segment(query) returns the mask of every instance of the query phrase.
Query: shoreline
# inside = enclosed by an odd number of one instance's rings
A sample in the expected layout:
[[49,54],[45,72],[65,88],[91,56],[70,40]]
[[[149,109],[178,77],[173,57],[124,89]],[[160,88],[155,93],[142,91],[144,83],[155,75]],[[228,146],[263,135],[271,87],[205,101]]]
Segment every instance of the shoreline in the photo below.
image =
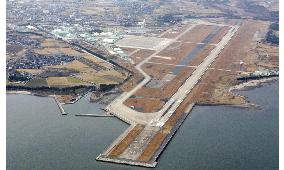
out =
[[[241,83],[234,86],[230,87],[228,91],[234,95],[246,98],[246,96],[243,96],[237,93],[238,91],[242,91],[249,90],[255,88],[261,87],[262,86],[266,83],[270,83],[279,80],[279,77],[271,77],[267,78],[264,78],[256,80],[251,80],[244,82]],[[256,109],[260,109],[262,107],[261,106],[246,100],[246,103],[242,104],[237,104],[217,103],[196,103],[197,106],[220,106],[233,107],[247,109],[252,108]],[[19,90],[21,91],[10,90],[12,91],[6,90],[6,94],[15,94],[30,95],[40,97],[50,97],[56,100],[54,95],[38,95],[29,91]],[[74,104],[75,103],[83,97],[88,94],[88,92],[78,97],[77,97],[75,101],[70,102],[66,103],[59,103],[62,105]],[[98,100],[96,103],[100,102],[100,100]]]
[[213,104],[207,103],[196,103],[196,106],[217,106],[230,107],[244,109],[251,109],[249,108],[257,109],[261,109],[261,106],[254,103],[250,103],[248,100],[247,103],[243,104],[232,104],[216,103],[211,103]]
[[[245,96],[242,96],[235,92],[239,91],[243,91],[248,90],[255,88],[257,88],[263,86],[264,83],[269,83],[274,81],[279,80],[279,77],[268,77],[270,78],[266,78],[255,80],[250,80],[233,86],[229,88],[229,92],[235,94],[233,95],[240,96],[246,98]],[[233,104],[215,103],[196,103],[196,105],[201,106],[224,106],[242,108],[253,108],[258,109],[262,106],[256,105],[258,104],[251,103],[248,101],[247,100],[245,104]],[[19,91],[11,90],[13,91],[6,90],[6,94],[17,94],[30,95],[40,97],[49,97],[53,98],[56,96],[51,95],[43,96],[37,95],[31,92],[27,91]],[[69,103],[61,103],[62,105],[69,104],[73,104],[75,103],[87,94],[88,93],[86,93],[79,97],[77,97],[77,100]]]
[[279,80],[279,77],[269,77],[271,78],[266,78],[255,80],[251,80],[244,82],[241,83],[237,85],[230,87],[228,91],[234,93],[235,95],[234,91],[239,91],[248,90],[252,88],[256,88],[261,86],[265,83],[269,83],[274,81]]
[[6,90],[6,94],[22,94],[29,95],[33,95],[33,93],[28,91],[17,91],[13,90],[13,91]]
[[245,99],[245,103],[241,104],[227,103],[221,103],[199,102],[201,103],[197,102],[196,105],[199,106],[220,106],[231,107],[247,109],[253,108],[254,109],[261,109],[261,106],[255,103],[248,101],[246,96],[241,95],[236,92],[241,91],[252,90],[252,89],[261,87],[267,83],[272,83],[280,79],[278,78],[280,77],[268,77],[270,78],[265,78],[254,80],[252,80],[246,81],[230,87],[228,90],[228,92],[233,94],[234,96],[238,96],[243,98]]

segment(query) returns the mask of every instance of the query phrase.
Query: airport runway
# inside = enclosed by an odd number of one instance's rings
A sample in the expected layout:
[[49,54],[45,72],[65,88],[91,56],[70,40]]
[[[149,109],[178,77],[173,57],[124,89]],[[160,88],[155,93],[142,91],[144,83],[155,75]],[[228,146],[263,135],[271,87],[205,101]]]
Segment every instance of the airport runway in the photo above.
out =
[[[153,57],[159,53],[167,47],[166,45],[163,49],[158,50],[154,53],[138,64],[137,63],[136,68],[142,75],[143,73],[144,79],[140,83],[129,92],[125,92],[111,103],[107,106],[106,110],[110,112],[119,118],[126,122],[130,124],[134,123],[145,124],[150,124],[154,126],[162,126],[163,124],[177,108],[190,91],[198,82],[207,69],[211,66],[212,63],[216,58],[225,46],[230,40],[237,30],[239,26],[231,26],[231,28],[228,32],[204,60],[196,69],[192,74],[186,81],[171,98],[162,108],[162,109],[157,112],[149,113],[145,113],[139,112],[130,108],[122,103],[131,96],[138,90],[145,85],[151,80],[150,76],[144,72],[141,66],[149,61]],[[175,42],[189,31],[199,24],[197,23],[191,26],[178,36],[174,39],[172,39],[168,46]],[[167,113],[164,112],[167,111]]]

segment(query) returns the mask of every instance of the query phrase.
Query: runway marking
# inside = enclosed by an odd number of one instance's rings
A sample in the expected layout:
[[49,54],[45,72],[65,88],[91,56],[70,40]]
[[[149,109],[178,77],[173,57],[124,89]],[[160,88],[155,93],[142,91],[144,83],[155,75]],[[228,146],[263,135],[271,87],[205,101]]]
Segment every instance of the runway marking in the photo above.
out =
[[141,50],[139,49],[137,49],[135,50],[129,54],[127,55],[131,56],[137,52]]
[[193,42],[185,41],[187,42],[181,41],[175,41],[178,42],[190,44],[204,44],[208,45],[217,46],[217,44],[211,43],[205,43],[197,42]]

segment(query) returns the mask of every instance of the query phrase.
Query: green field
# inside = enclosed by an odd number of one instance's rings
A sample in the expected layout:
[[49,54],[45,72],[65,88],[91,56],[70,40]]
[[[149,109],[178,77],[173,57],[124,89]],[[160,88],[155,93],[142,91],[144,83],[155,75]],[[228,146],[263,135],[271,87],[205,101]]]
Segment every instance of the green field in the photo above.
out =
[[32,87],[44,87],[42,86],[47,87],[48,86],[47,82],[45,78],[41,78],[39,79],[35,79],[31,80],[25,84],[27,85],[25,86]]
[[86,83],[81,80],[77,78],[73,77],[67,77],[68,82],[75,84],[83,84]]

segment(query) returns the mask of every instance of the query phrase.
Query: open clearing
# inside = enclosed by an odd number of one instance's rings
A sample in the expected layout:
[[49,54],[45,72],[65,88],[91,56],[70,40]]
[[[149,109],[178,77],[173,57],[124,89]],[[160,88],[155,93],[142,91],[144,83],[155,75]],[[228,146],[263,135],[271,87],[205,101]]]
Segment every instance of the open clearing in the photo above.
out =
[[213,31],[216,26],[200,25],[197,26],[190,31],[179,39],[177,40],[179,41],[186,42],[190,42],[201,43],[207,35],[208,36],[212,31],[213,33]]
[[171,39],[163,38],[151,37],[139,36],[129,35],[127,36],[126,36],[122,39],[117,42],[116,45],[120,47],[135,48],[143,49],[156,50],[163,48],[168,44],[169,44],[170,40]]

